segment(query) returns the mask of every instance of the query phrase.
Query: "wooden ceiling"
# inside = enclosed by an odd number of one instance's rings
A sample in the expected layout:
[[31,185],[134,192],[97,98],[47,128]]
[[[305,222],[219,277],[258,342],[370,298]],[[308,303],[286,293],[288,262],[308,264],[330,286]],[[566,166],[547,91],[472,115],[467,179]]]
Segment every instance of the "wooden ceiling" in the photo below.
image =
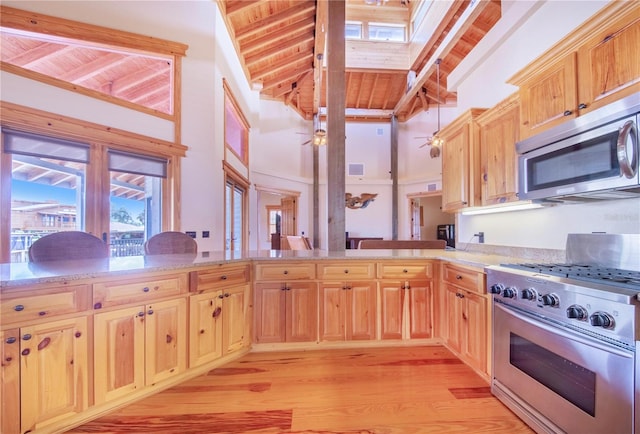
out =
[[[446,2],[447,9],[430,34],[420,36],[427,42],[416,48],[416,43],[395,45],[400,50],[407,46],[416,54],[408,57],[403,67],[395,64],[392,68],[376,67],[350,67],[349,56],[356,51],[358,56],[375,64],[376,52],[384,44],[359,41],[361,45],[355,46],[348,40],[345,77],[347,120],[389,120],[392,112],[402,122],[438,103],[436,96],[440,94],[440,102],[454,103],[458,95],[446,90],[447,77],[501,17],[500,0],[479,0],[474,3],[464,0],[451,0]],[[303,118],[311,120],[321,107],[326,107],[325,93],[318,90],[326,89],[325,74],[317,72],[322,65],[318,55],[324,56],[324,31],[327,27],[327,0],[252,0],[218,0],[248,81],[261,92],[262,97],[280,100],[298,111]],[[346,0],[346,17],[348,21],[396,22],[409,26],[412,8],[418,1],[404,0],[381,1],[379,5],[365,0]],[[407,78],[410,70],[415,72],[417,78],[412,88],[407,91]],[[438,94],[435,61],[442,57],[440,68],[440,89]]]
[[[389,120],[393,113],[402,122],[438,103],[455,103],[457,95],[447,90],[447,77],[501,17],[500,0],[450,0],[445,2],[434,1],[432,7],[440,8],[440,20],[430,25],[430,31],[413,37],[412,41],[420,39],[425,42],[391,43],[347,40],[347,62],[345,77],[347,120],[370,121]],[[322,70],[327,26],[328,0],[217,0],[249,83],[260,92],[262,97],[281,101],[296,110],[304,119],[311,120],[326,104],[324,92],[326,81]],[[36,78],[43,76],[68,84],[125,101],[162,114],[172,114],[171,71],[171,58],[146,55],[140,51],[102,47],[45,34],[28,32],[29,20],[45,20],[45,16],[35,14],[31,17],[13,17],[12,9],[2,6],[1,57],[2,69]],[[367,4],[367,0],[346,0],[346,18],[350,21],[398,22],[409,26],[412,8],[418,4],[418,0],[381,0],[380,5]],[[417,76],[411,89],[407,89],[407,77],[410,70]],[[435,61],[440,57],[440,88],[438,93]],[[404,62],[388,60],[400,53],[406,53]],[[359,66],[350,65],[354,52],[359,59]]]

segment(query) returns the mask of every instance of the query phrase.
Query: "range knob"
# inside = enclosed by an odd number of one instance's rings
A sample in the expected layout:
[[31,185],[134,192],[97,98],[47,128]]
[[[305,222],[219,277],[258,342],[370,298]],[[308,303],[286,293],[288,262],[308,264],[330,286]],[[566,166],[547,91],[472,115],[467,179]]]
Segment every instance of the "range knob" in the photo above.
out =
[[491,285],[491,287],[489,289],[489,293],[492,294],[500,294],[504,288],[504,285],[500,283],[498,283]]
[[517,294],[517,290],[516,289],[512,287],[507,287],[509,288],[505,288],[502,292],[502,296],[505,298],[515,298]]
[[552,293],[553,294],[546,294],[542,296],[542,301],[543,305],[553,307],[558,307],[560,303],[560,301],[557,295]]
[[576,319],[582,321],[586,320],[588,316],[588,314],[585,308],[579,305],[573,305],[569,306],[566,311],[566,314],[568,318],[572,319]]
[[524,288],[521,293],[521,298],[527,300],[536,300],[537,296],[537,293],[535,289],[531,288]]
[[589,318],[591,325],[595,327],[601,327],[607,329],[614,329],[615,323],[613,317],[607,313],[603,312],[594,312]]

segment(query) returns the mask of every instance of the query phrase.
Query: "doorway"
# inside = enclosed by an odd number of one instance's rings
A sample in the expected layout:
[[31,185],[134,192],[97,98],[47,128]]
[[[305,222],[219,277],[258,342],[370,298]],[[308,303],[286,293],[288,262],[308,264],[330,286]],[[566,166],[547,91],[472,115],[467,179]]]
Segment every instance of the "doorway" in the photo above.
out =
[[260,186],[256,186],[258,197],[258,248],[262,250],[276,249],[277,250],[288,250],[288,245],[286,239],[286,235],[298,235],[298,224],[297,224],[299,192],[271,188]]
[[433,193],[419,195],[409,195],[408,197],[410,210],[409,214],[410,218],[410,234],[412,240],[432,240],[437,239],[437,233],[438,225],[451,224],[455,224],[455,215],[448,213],[442,212],[442,201],[441,192]]

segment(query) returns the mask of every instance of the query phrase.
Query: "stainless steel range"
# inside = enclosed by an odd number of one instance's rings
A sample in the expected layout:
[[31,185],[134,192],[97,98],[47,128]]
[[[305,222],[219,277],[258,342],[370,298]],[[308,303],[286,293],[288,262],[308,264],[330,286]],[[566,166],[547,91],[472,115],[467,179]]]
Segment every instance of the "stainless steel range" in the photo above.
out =
[[492,392],[503,402],[539,433],[622,434],[640,432],[640,402],[637,381],[640,368],[636,355],[640,333],[640,235],[570,234],[567,239],[566,264],[507,264],[487,267],[487,286],[493,295],[493,339],[492,347],[493,367]]

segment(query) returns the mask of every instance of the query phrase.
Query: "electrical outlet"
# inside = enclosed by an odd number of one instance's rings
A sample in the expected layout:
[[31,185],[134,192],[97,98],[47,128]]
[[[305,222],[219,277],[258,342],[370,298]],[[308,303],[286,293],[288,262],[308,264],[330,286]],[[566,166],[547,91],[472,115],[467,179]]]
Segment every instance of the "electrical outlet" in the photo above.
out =
[[197,234],[196,233],[195,231],[187,231],[186,234],[192,238],[196,239]]
[[210,236],[210,231],[202,231],[202,238],[209,238]]

